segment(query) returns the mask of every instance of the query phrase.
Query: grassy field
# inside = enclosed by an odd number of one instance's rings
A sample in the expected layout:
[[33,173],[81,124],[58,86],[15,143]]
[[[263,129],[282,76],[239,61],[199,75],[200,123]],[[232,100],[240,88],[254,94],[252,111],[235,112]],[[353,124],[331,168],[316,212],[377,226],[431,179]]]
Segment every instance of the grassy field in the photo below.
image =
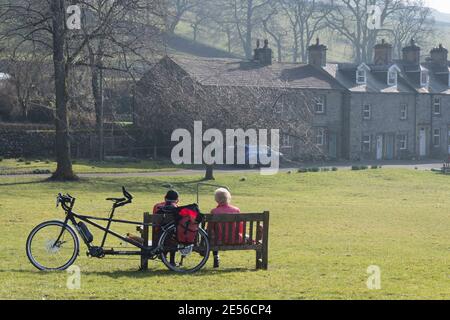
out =
[[[77,197],[77,210],[106,216],[110,204],[103,199],[109,196],[120,195],[120,186],[125,184],[135,196],[135,203],[121,210],[116,217],[140,220],[143,212],[150,209],[153,203],[161,200],[165,183],[173,183],[182,194],[183,203],[194,202],[194,186],[200,177],[154,178],[91,179],[69,184],[47,183],[25,178],[0,178],[0,298],[55,299],[143,299],[390,299],[450,299],[450,229],[449,225],[450,189],[449,177],[427,172],[382,169],[356,172],[347,171],[299,174],[282,174],[271,177],[248,175],[246,181],[240,181],[241,176],[219,175],[217,183],[229,186],[234,194],[234,203],[247,212],[271,210],[269,271],[255,271],[255,257],[253,252],[223,253],[221,270],[213,270],[211,260],[204,270],[193,276],[181,276],[170,273],[161,263],[150,262],[151,270],[145,273],[136,271],[140,261],[114,259],[90,260],[83,253],[76,262],[82,271],[81,290],[70,290],[66,288],[67,273],[39,273],[29,264],[24,250],[26,237],[34,226],[45,220],[63,217],[60,209],[55,209],[54,198],[59,191],[68,192]],[[365,284],[369,275],[365,272],[370,264],[381,267],[381,290],[369,290]],[[212,190],[204,189],[200,204],[204,212],[213,208]],[[129,227],[117,227],[123,233],[134,231]],[[120,244],[110,241],[111,246]]]
[[[74,170],[78,173],[139,173],[143,172],[170,171],[175,171],[181,168],[188,168],[190,166],[176,167],[168,161],[154,161],[142,160],[136,161],[120,160],[100,162],[84,160],[74,161]],[[23,174],[29,174],[37,171],[43,173],[49,171],[53,172],[56,168],[56,162],[50,160],[28,159],[4,159],[0,161],[0,175]]]

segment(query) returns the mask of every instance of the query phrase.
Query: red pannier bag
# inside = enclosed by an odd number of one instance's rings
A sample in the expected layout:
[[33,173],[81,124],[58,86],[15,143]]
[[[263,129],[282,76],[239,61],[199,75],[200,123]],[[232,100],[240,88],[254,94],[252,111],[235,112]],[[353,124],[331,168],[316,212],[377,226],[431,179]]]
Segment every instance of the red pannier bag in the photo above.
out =
[[176,230],[176,234],[178,243],[185,245],[191,245],[195,243],[201,224],[204,218],[196,204],[191,205],[177,208],[177,213],[175,218]]

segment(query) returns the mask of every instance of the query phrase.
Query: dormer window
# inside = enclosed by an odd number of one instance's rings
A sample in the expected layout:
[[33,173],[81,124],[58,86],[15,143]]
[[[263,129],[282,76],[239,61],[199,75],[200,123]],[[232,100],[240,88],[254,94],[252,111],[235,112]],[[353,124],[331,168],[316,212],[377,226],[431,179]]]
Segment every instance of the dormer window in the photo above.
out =
[[388,78],[387,82],[389,86],[397,86],[398,76],[398,74],[396,70],[389,70],[388,73]]
[[429,75],[428,71],[421,71],[421,86],[424,87],[428,87],[429,85]]
[[356,83],[360,85],[366,85],[367,83],[367,72],[370,71],[370,68],[364,63],[359,66],[358,67],[356,73]]

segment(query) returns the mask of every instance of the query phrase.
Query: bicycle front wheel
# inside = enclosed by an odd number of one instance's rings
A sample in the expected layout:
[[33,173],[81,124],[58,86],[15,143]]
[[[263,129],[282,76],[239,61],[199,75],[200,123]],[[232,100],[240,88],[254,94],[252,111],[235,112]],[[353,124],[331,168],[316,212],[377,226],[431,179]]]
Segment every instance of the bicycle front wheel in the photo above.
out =
[[178,243],[176,235],[176,227],[172,226],[162,234],[159,242],[159,246],[161,249],[161,259],[168,269],[180,273],[193,273],[199,271],[208,261],[210,253],[210,245],[207,234],[203,229],[200,229],[193,245],[186,245]]
[[79,241],[77,236],[71,227],[60,221],[48,221],[39,225],[32,230],[27,240],[26,247],[26,253],[31,263],[38,269],[42,271],[56,271],[65,270],[73,264],[77,257],[79,252]]

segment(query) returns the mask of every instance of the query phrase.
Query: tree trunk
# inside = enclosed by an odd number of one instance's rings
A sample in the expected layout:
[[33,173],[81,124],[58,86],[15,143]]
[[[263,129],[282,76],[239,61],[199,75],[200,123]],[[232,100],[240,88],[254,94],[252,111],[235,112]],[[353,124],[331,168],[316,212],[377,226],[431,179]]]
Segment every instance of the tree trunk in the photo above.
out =
[[94,99],[95,112],[96,116],[96,126],[97,144],[98,142],[97,151],[97,158],[100,162],[104,160],[104,126],[103,95],[103,79],[101,62],[101,58],[97,61],[94,57],[94,53],[91,53],[91,81],[92,91]]
[[55,124],[56,128],[56,133],[55,150],[56,154],[57,168],[52,176],[51,180],[74,180],[77,178],[73,172],[71,158],[70,149],[69,126],[67,104],[67,97],[66,84],[67,76],[66,59],[64,47],[65,41],[65,0],[52,0],[51,7],[53,18],[53,56],[55,79],[56,116]]
[[208,181],[215,180],[214,175],[214,167],[211,165],[206,165],[206,171],[204,180]]

